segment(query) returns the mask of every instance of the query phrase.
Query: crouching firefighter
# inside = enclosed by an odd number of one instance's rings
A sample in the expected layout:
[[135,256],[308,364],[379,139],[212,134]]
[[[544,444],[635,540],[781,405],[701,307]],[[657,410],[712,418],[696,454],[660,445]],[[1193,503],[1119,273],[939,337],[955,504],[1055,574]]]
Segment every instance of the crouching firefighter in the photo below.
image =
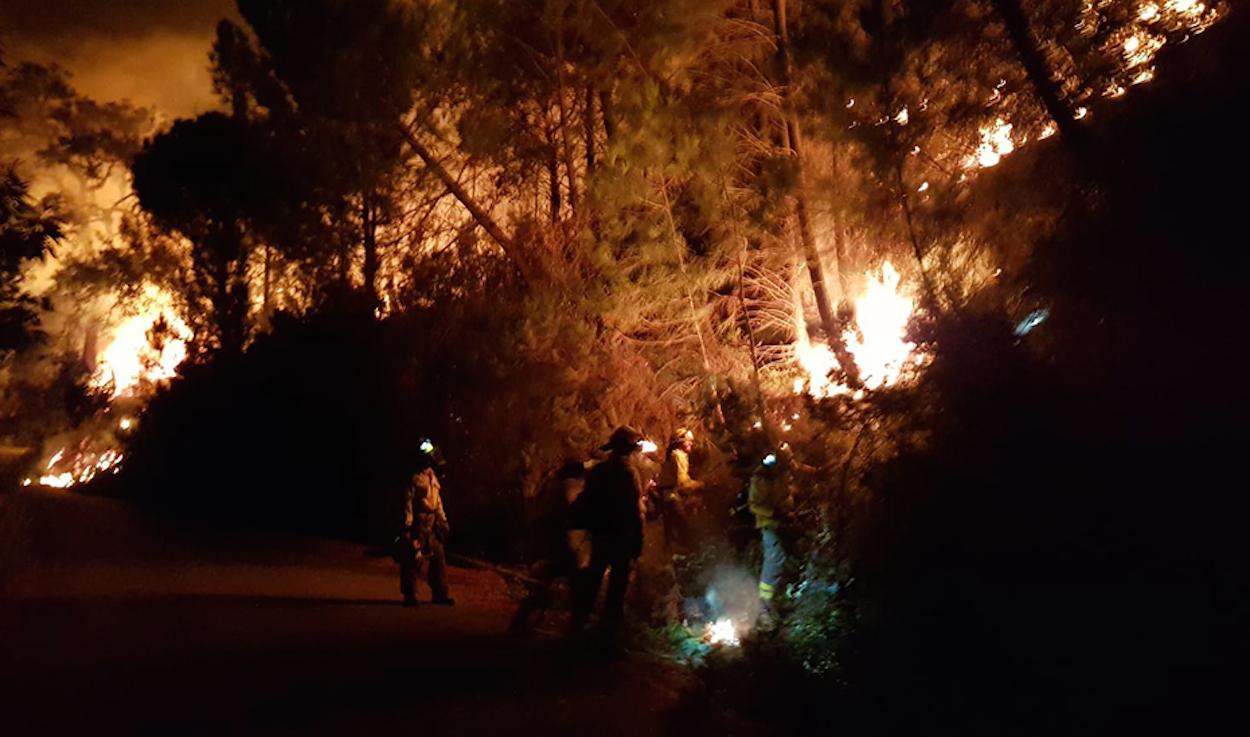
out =
[[785,477],[784,462],[780,460],[777,453],[769,452],[763,459],[752,475],[749,487],[748,506],[755,520],[755,527],[759,531],[762,551],[762,563],[759,584],[759,594],[764,611],[770,614],[775,613],[774,604],[781,583],[787,556],[783,540],[783,533],[791,507],[791,499]]
[[404,527],[397,541],[401,590],[405,606],[417,606],[416,581],[420,564],[423,558],[428,562],[428,581],[432,594],[432,603],[449,606],[454,604],[447,587],[445,543],[449,533],[449,524],[443,507],[440,484],[434,470],[434,445],[428,440],[422,440],[416,472],[412,475],[404,496]]

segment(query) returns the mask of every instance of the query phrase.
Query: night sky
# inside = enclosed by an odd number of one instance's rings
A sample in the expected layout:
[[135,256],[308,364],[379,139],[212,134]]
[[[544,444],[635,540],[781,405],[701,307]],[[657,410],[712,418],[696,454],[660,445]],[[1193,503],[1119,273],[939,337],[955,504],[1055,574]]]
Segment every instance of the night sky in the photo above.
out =
[[208,53],[217,21],[234,13],[234,0],[5,0],[0,3],[0,36],[8,62],[26,60],[61,64],[73,74],[76,87],[85,94],[102,100],[127,99],[170,116],[187,115],[216,105],[208,69]]

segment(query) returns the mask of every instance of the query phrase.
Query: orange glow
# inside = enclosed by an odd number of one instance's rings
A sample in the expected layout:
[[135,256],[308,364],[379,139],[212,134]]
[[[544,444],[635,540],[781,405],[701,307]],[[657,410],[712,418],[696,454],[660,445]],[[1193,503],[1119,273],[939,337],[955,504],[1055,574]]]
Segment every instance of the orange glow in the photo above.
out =
[[[902,288],[901,276],[888,260],[876,271],[865,272],[866,286],[864,293],[855,300],[854,326],[843,332],[843,339],[856,365],[865,389],[870,390],[891,386],[898,382],[907,366],[916,363],[915,345],[906,340],[907,327],[915,310],[915,299]],[[816,397],[829,397],[849,393],[849,387],[830,380],[829,375],[839,364],[831,349],[824,345],[813,345],[806,331],[806,323],[800,311],[796,316],[798,339],[794,347],[796,358],[805,375],[794,382],[795,393],[807,392]]]
[[[108,449],[101,452],[86,451],[78,453],[69,461],[65,462],[66,450],[62,448],[53,454],[46,467],[47,473],[38,477],[37,484],[48,488],[65,489],[89,481],[102,472],[111,471],[116,473],[124,456],[118,449]],[[30,486],[33,479],[23,479],[23,486]]]
[[[191,331],[173,310],[172,298],[165,292],[149,284],[139,302],[139,313],[123,321],[115,330],[110,341],[97,358],[97,368],[90,381],[90,386],[97,389],[110,389],[112,397],[131,396],[144,384],[154,384],[174,378],[178,367],[187,357],[187,342],[191,337]],[[148,334],[162,317],[168,327],[170,336],[163,341],[163,345],[154,345]]]
[[983,126],[980,130],[981,140],[975,152],[965,163],[965,168],[987,168],[995,166],[1006,156],[1015,150],[1016,145],[1011,136],[1013,126],[1002,118],[997,118],[992,125]]

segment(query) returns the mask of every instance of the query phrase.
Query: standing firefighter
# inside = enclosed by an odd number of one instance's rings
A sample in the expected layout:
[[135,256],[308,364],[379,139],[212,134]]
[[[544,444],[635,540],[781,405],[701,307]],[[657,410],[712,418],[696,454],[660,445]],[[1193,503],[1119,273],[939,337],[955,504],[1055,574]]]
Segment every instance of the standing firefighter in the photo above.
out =
[[669,550],[688,547],[692,543],[691,519],[699,503],[697,494],[703,487],[702,483],[691,478],[689,470],[689,455],[693,447],[694,432],[682,427],[674,434],[669,443],[667,456],[661,469],[657,483],[665,544]]
[[601,630],[606,644],[614,647],[621,622],[631,570],[643,547],[642,481],[634,463],[643,437],[630,427],[619,427],[601,449],[610,453],[609,458],[595,465],[588,473],[584,491],[574,504],[572,525],[587,530],[591,540],[591,558],[575,597],[573,616],[574,633],[582,631],[594,606],[605,573],[610,569],[606,603],[601,619]]
[[440,484],[434,470],[434,445],[428,440],[422,440],[417,468],[411,479],[404,498],[404,527],[400,537],[400,564],[401,590],[405,606],[416,606],[416,580],[421,557],[428,559],[428,581],[433,597],[433,603],[450,606],[455,601],[449,596],[446,579],[445,543],[449,532],[449,524],[443,507]]
[[755,519],[755,526],[760,534],[763,558],[759,583],[759,596],[766,612],[772,612],[776,591],[780,584],[786,559],[782,538],[782,532],[792,504],[786,483],[785,475],[777,454],[769,452],[764,458],[753,474],[750,482],[748,502],[750,511]]

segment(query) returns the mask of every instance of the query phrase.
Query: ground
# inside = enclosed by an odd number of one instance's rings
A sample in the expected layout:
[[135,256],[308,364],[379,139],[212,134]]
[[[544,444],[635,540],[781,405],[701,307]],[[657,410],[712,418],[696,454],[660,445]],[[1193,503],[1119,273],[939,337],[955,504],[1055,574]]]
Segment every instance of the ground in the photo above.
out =
[[297,538],[225,537],[181,530],[112,501],[61,493],[0,494],[0,534],[11,542],[0,550],[6,586],[0,605],[0,706],[6,733],[16,735],[271,734],[308,735],[419,733],[424,735],[533,734],[652,735],[706,733],[713,723],[691,709],[697,687],[689,673],[672,663],[640,653],[614,663],[595,662],[551,636],[512,637],[506,632],[513,605],[498,574],[453,566],[450,577],[456,608],[423,605],[415,610],[399,607],[396,570],[389,559],[367,556],[359,546]]

